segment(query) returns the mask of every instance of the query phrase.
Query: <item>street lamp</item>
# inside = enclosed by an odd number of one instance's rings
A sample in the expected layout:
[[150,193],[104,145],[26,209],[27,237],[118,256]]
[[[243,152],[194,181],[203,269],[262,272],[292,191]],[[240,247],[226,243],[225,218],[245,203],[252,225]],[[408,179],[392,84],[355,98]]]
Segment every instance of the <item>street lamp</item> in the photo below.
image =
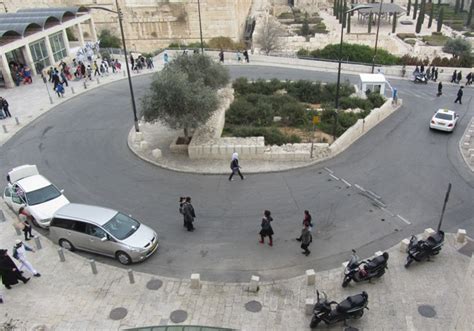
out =
[[124,33],[122,20],[123,18],[123,14],[120,8],[117,0],[115,0],[117,10],[116,11],[103,7],[91,6],[87,8],[102,10],[117,14],[118,16],[119,23],[121,34],[124,53],[126,67],[127,73],[130,92],[131,97],[134,122],[135,131],[140,133],[138,122],[136,106],[133,88],[128,61],[126,45]]
[[204,54],[203,47],[203,39],[202,32],[201,17],[200,4],[200,0],[197,1],[198,5],[198,9],[199,23],[200,35],[200,39],[201,53]]
[[[379,34],[380,23],[382,10],[382,6],[383,0],[380,0],[379,10],[378,15],[377,29],[376,34],[375,48],[374,53],[371,72],[374,73],[375,61],[377,53],[378,40]],[[371,23],[372,22],[368,23],[371,24]]]
[[[341,71],[342,51],[343,39],[344,23],[343,25],[341,21],[341,33],[339,49],[338,54],[338,70],[337,79],[336,94],[335,107],[336,109],[335,114],[335,118],[333,132],[333,137],[334,141],[336,138],[337,116],[337,111],[339,107],[340,82]],[[343,13],[343,20],[347,19],[346,18],[346,15],[355,11],[368,8],[372,8],[372,6],[368,5],[360,5],[344,12]]]

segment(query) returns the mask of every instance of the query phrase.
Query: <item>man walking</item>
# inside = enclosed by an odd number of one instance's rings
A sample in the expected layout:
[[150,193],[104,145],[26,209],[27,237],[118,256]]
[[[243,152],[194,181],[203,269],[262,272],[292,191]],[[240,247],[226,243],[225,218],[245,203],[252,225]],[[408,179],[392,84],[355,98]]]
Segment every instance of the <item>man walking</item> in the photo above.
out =
[[249,63],[249,55],[247,50],[244,50],[243,55],[246,62]]
[[443,86],[441,80],[438,85],[438,91],[437,95],[438,97],[442,95],[442,90]]
[[21,270],[25,268],[35,277],[39,277],[41,276],[27,259],[26,256],[26,251],[36,252],[35,251],[35,250],[24,244],[23,244],[21,240],[17,239],[15,245],[13,249],[13,257],[19,261],[21,265],[20,266],[19,270]]
[[4,112],[6,118],[7,117],[12,117],[10,112],[9,111],[9,105],[6,99],[2,97],[0,97],[0,108],[2,108]]
[[0,249],[0,275],[2,279],[2,282],[7,289],[11,289],[11,285],[16,285],[19,279],[25,284],[31,279],[25,278],[19,270],[14,262],[8,255],[6,249]]
[[306,255],[307,256],[311,253],[308,249],[309,246],[312,240],[311,235],[309,228],[309,226],[305,224],[303,227],[301,234],[301,247],[303,250],[302,254]]
[[191,199],[190,197],[186,197],[185,199],[185,203],[183,205],[183,210],[184,222],[188,231],[192,232],[194,229],[193,223],[196,216],[195,213],[194,209],[191,203]]
[[451,83],[455,83],[457,78],[457,72],[455,69],[452,75]]
[[457,75],[457,81],[455,82],[460,83],[462,79],[462,71],[459,71]]
[[457,93],[457,97],[454,102],[455,103],[457,103],[459,100],[459,104],[462,104],[463,88],[465,87],[461,86],[458,91]]
[[219,61],[222,63],[224,63],[224,52],[221,48],[221,51],[219,53]]

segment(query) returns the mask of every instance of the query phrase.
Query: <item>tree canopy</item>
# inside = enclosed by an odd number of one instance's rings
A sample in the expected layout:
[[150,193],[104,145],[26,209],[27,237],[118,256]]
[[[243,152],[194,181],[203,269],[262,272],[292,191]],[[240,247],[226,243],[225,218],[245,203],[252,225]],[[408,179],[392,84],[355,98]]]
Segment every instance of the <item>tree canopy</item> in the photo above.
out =
[[107,29],[102,29],[104,30],[101,30],[98,38],[100,41],[100,47],[105,48],[121,48],[122,44],[121,39],[111,33],[111,31]]
[[447,40],[447,41],[443,49],[444,52],[453,54],[455,56],[460,56],[466,54],[470,54],[471,50],[471,45],[469,41],[459,37],[460,38],[451,39]]
[[189,138],[189,129],[198,127],[206,122],[217,108],[218,104],[217,89],[226,85],[229,81],[229,74],[226,68],[213,61],[206,54],[180,55],[152,78],[153,80],[149,89],[142,100],[142,115],[147,122],[160,120],[174,129],[183,129],[185,138]]

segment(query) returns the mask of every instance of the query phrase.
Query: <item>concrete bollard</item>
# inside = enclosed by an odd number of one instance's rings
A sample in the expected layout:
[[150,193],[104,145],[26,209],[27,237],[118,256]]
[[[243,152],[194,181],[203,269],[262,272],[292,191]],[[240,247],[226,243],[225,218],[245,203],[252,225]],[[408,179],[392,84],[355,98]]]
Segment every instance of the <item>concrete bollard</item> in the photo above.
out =
[[4,132],[4,133],[8,133],[8,131],[6,125],[2,125]]
[[87,89],[87,85],[85,80],[83,83],[84,89]]
[[0,222],[5,222],[6,220],[5,216],[3,212],[4,211],[0,209]]
[[91,268],[92,272],[94,275],[98,273],[95,261],[94,259],[90,259],[89,261]]
[[316,303],[314,298],[307,298],[305,301],[305,314],[308,315],[312,315],[313,313],[315,303]]
[[375,254],[375,258],[376,257],[383,255],[383,252],[382,251],[378,251],[376,252],[375,252],[374,256]]
[[134,284],[135,282],[133,271],[132,269],[128,269],[128,275],[130,284]]
[[15,117],[15,121],[17,125],[21,125],[20,124],[18,117]]
[[406,253],[408,250],[408,248],[410,241],[409,239],[403,239],[400,243],[400,251],[404,253]]
[[60,262],[65,262],[65,257],[64,252],[62,248],[58,248],[57,251],[59,256]]
[[307,285],[315,285],[316,274],[314,269],[309,269],[305,271],[307,272],[306,273]]
[[157,149],[153,149],[152,151],[152,155],[156,161],[157,160],[160,159],[162,157],[162,153],[160,149],[158,147]]
[[97,79],[97,84],[100,84],[100,81],[98,77],[97,77],[96,81]]
[[456,239],[458,243],[463,243],[465,242],[467,233],[465,229],[458,229],[456,236]]
[[74,86],[73,88],[71,85],[71,93],[74,94],[75,94]]
[[191,274],[191,288],[194,289],[199,289],[200,287],[200,274],[196,273],[192,273],[194,274]]
[[258,276],[252,275],[251,278],[249,289],[250,292],[258,292],[259,288],[259,283],[260,277]]
[[141,141],[139,147],[140,145],[140,150],[143,151],[144,151],[148,150],[149,146],[148,142],[146,141]]
[[40,238],[39,236],[35,236],[34,241],[35,239],[35,245],[37,250],[43,249],[42,248],[42,247],[41,243]]
[[427,240],[427,238],[436,233],[432,228],[429,228],[425,229],[425,230],[423,234],[423,240]]

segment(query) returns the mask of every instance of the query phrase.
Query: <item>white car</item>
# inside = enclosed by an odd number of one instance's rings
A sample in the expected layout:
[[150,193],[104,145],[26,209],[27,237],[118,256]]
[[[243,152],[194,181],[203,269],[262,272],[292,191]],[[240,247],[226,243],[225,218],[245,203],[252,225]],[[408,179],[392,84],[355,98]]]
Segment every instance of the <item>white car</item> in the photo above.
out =
[[22,165],[11,170],[8,174],[9,178],[9,182],[3,193],[3,199],[12,210],[17,214],[21,206],[25,208],[33,218],[32,220],[35,225],[45,228],[49,227],[52,217],[57,210],[70,202],[63,194],[63,190],[60,190],[38,172],[36,165]]
[[432,118],[430,122],[430,128],[433,129],[451,132],[453,131],[457,123],[459,116],[456,112],[446,109],[438,109]]

